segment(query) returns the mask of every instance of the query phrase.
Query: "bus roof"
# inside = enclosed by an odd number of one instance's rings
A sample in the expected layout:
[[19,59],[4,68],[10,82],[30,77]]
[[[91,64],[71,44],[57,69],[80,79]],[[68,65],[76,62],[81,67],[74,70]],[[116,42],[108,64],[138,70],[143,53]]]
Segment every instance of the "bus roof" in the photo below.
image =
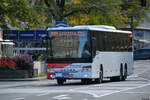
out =
[[51,28],[46,29],[49,31],[52,31],[61,30],[59,31],[64,30],[62,31],[67,30],[91,30],[100,31],[111,32],[122,33],[126,33],[130,34],[133,32],[129,31],[117,30],[116,28],[112,26],[102,25],[88,25],[84,26],[79,26],[69,27],[65,27]]

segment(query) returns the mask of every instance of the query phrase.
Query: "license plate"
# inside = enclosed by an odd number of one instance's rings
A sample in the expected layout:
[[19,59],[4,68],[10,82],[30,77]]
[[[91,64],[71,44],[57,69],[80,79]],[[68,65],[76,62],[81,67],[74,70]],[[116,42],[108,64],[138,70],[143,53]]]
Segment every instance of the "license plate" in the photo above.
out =
[[56,75],[55,73],[56,77],[62,77],[62,73],[56,73]]

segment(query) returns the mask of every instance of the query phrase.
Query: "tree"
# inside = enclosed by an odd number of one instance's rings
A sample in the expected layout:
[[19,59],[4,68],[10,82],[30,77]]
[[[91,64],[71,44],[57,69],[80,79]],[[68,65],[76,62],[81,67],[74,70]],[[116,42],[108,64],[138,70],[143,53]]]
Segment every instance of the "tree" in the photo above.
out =
[[142,0],[129,0],[131,1],[122,0],[121,8],[121,12],[123,12],[123,15],[127,16],[128,20],[127,23],[128,25],[131,24],[131,20],[133,20],[133,26],[131,27],[136,27],[137,26],[145,20],[149,21],[148,20],[150,19],[147,14],[147,13],[149,10],[150,6],[148,6],[150,3],[150,1],[148,0],[147,1],[147,7],[145,3],[145,7],[144,5],[143,7]]
[[59,20],[59,21],[63,20],[64,16],[64,12],[65,0],[45,0],[45,3],[48,8],[51,8],[49,10],[52,16],[55,20]]
[[[107,25],[111,25],[119,28],[121,26],[125,26],[129,24],[130,24],[130,19],[134,17],[134,26],[136,26],[140,24],[144,19],[148,18],[146,14],[146,12],[149,8],[150,6],[144,7],[142,7],[140,1],[142,0],[1,0],[0,3],[0,27],[4,29],[7,29],[9,25],[10,26],[19,28],[23,28],[22,23],[28,26],[30,30],[31,29],[35,29],[44,28],[50,26],[50,21],[54,20],[57,21],[68,21],[69,24],[76,25],[92,24],[95,25],[100,24]],[[147,6],[150,2],[150,1],[147,0]]]
[[35,27],[38,22],[37,18],[36,14],[37,15],[36,11],[33,8],[32,10],[32,6],[29,6],[29,0],[0,0],[0,26],[3,29],[7,29],[10,27],[8,26],[16,27],[20,29],[22,28],[23,30],[22,24],[21,26],[22,22],[28,26],[28,27],[32,29],[34,27]]
[[32,8],[35,12],[36,11],[37,17],[36,21],[37,19],[38,23],[36,23],[36,29],[45,29],[51,25],[51,18],[52,18],[50,14],[49,15],[49,11],[50,13],[49,8],[47,8],[45,3],[44,0],[30,0],[30,6],[32,6]]
[[150,6],[144,7],[142,7],[140,1],[142,0],[73,0],[75,1],[69,0],[44,0],[45,2],[45,3],[49,9],[50,14],[51,14],[56,21],[60,21],[65,20],[75,25],[92,24],[102,24],[111,25],[115,26],[119,28],[121,26],[125,26],[129,24],[130,24],[131,16],[134,16],[134,26],[136,26],[140,24],[146,18],[148,18],[145,11],[150,8],[148,7]]
[[[82,24],[91,24],[95,25],[95,24],[112,25],[118,27],[121,25],[122,25],[127,21],[127,17],[121,14],[120,11],[120,7],[118,6],[121,2],[120,1],[112,0],[83,0],[80,5],[77,5],[82,9],[84,10],[82,12],[78,12],[78,13],[79,14],[74,14],[72,17],[72,19],[77,19],[78,17],[78,21],[81,25]],[[81,21],[80,20],[80,15],[79,13],[82,13],[88,15],[89,19],[87,22],[83,23],[80,23]]]

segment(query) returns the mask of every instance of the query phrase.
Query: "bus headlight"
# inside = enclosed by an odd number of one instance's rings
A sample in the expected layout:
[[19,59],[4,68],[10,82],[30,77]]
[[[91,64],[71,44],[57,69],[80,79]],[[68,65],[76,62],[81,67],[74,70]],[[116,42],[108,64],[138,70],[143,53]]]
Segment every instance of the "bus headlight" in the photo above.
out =
[[82,72],[85,71],[90,71],[92,67],[90,66],[83,66],[82,68]]
[[90,66],[83,66],[83,68],[93,68]]

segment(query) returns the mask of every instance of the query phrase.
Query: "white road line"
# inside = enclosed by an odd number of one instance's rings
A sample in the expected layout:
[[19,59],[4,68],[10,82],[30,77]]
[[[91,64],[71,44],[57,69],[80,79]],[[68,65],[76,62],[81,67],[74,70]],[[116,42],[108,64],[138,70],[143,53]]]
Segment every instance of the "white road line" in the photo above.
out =
[[48,92],[45,93],[37,95],[35,96],[41,96],[48,95],[50,93]]
[[52,97],[52,98],[60,100],[67,99],[71,99],[71,98],[67,96],[69,95],[57,95],[59,96]]
[[60,95],[52,98],[60,98],[68,95]]
[[16,98],[12,100],[25,100],[25,98],[21,97],[23,98]]
[[144,80],[150,81],[150,80],[139,76],[138,77]]
[[122,93],[133,94],[150,94],[150,92],[124,92]]
[[141,88],[146,86],[150,85],[150,82],[149,84],[145,84],[137,87],[130,88],[118,91],[107,93],[103,95],[97,96],[99,95],[95,96],[93,97],[102,97],[110,95],[116,93],[118,93],[130,90]]

